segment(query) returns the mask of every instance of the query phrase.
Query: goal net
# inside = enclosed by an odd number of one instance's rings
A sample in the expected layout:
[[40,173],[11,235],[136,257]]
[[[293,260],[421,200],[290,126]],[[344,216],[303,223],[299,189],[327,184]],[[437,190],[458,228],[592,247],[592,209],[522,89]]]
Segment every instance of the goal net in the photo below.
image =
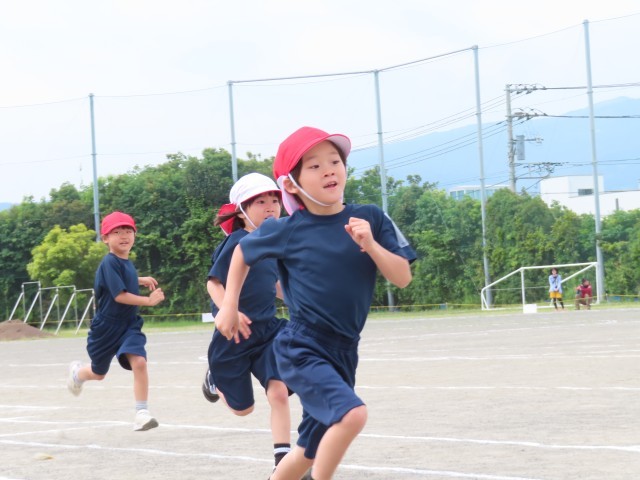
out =
[[[528,305],[534,304],[543,307],[550,306],[549,289],[548,279],[551,268],[557,268],[562,278],[562,286],[565,304],[572,304],[574,300],[576,287],[580,284],[582,278],[586,277],[591,281],[593,292],[597,292],[598,266],[597,262],[531,266],[522,267],[484,287],[481,291],[481,309],[486,310],[509,305],[522,304],[523,310]],[[600,300],[594,295],[594,305]]]

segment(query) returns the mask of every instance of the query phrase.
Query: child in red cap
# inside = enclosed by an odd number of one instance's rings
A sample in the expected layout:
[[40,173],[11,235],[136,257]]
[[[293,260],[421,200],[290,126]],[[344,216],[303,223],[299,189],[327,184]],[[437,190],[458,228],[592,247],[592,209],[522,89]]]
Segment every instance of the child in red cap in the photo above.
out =
[[[289,392],[278,372],[273,346],[274,339],[287,321],[276,316],[276,296],[283,298],[279,287],[276,259],[264,259],[251,270],[241,291],[239,307],[240,327],[233,342],[229,342],[216,330],[213,334],[208,350],[209,369],[206,373],[202,388],[205,399],[215,403],[221,396],[234,415],[245,416],[253,412],[255,403],[252,376],[258,380],[264,389],[271,411],[271,431],[274,449],[274,461],[276,466],[290,450],[291,425],[289,403]],[[240,178],[232,187],[229,195],[230,203],[223,205],[220,209],[214,223],[222,228],[227,236],[212,254],[212,265],[208,274],[207,289],[211,298],[212,314],[216,315],[224,297],[227,274],[234,249],[242,239],[253,232],[268,218],[279,218],[281,212],[280,191],[272,179],[259,173],[251,173]]]
[[[88,380],[104,380],[115,355],[123,368],[133,371],[134,381],[134,395],[136,403],[136,413],[134,421],[134,430],[142,431],[157,427],[159,422],[148,411],[148,377],[145,344],[147,339],[141,330],[144,321],[138,314],[139,306],[154,306],[164,300],[164,294],[153,277],[139,277],[135,268],[128,257],[135,241],[136,227],[133,217],[121,212],[113,212],[103,219],[101,227],[101,239],[109,248],[109,252],[103,259],[96,273],[94,287],[97,309],[88,333],[87,350],[92,363],[84,365],[76,361],[70,364],[67,386],[73,395],[78,396],[81,392],[83,383]],[[139,284],[152,290],[149,296],[140,296],[139,291]]]
[[271,476],[271,480],[299,480],[308,468],[312,465],[311,479],[326,480],[332,477],[347,449],[366,423],[367,411],[365,404],[355,393],[355,372],[358,361],[358,342],[368,314],[374,290],[377,270],[394,285],[403,288],[411,281],[410,263],[415,259],[415,254],[388,216],[378,206],[343,204],[343,197],[346,181],[346,161],[351,145],[346,135],[328,133],[313,127],[302,127],[280,144],[274,163],[274,174],[283,194],[283,202],[290,216],[279,220],[268,219],[253,233],[242,239],[232,258],[222,307],[216,318],[216,326],[227,339],[233,338],[239,328],[238,299],[242,284],[250,268],[264,258],[277,258],[283,291],[290,313],[290,321],[276,338],[274,345],[279,372],[286,385],[300,397],[303,410],[297,445],[280,463]]

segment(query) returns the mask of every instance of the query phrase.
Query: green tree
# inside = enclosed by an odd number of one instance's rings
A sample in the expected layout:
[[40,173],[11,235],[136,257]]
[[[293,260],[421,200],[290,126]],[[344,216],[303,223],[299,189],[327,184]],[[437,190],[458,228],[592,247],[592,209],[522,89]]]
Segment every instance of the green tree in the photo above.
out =
[[20,292],[21,284],[30,280],[26,267],[31,260],[31,250],[41,242],[50,228],[48,220],[47,210],[42,203],[35,203],[32,197],[26,197],[22,203],[0,213],[0,290],[1,294],[0,301],[0,306],[4,318],[8,318],[11,309]]
[[69,227],[68,231],[56,225],[45,237],[42,243],[32,250],[33,260],[26,266],[32,280],[39,280],[43,287],[75,285],[78,289],[92,288],[95,272],[103,256],[108,252],[104,244],[95,242],[96,231],[88,229],[83,223]]
[[601,247],[605,261],[606,283],[606,291],[616,294],[631,294],[636,295],[640,286],[640,272],[638,266],[640,262],[640,210],[634,210],[629,212],[618,211],[607,217],[602,224]]
[[432,184],[419,198],[416,207],[414,224],[409,228],[412,244],[419,255],[414,267],[414,280],[406,291],[410,296],[408,303],[423,304],[452,303],[478,303],[479,291],[482,286],[481,249],[480,213],[479,202],[469,199],[457,201],[448,196],[444,190],[436,190]]
[[[555,254],[556,239],[552,234],[552,228],[555,220],[550,208],[538,197],[532,197],[528,195],[518,195],[506,189],[500,189],[487,200],[487,253],[492,279],[499,278],[523,266],[558,264]],[[514,277],[501,284],[494,294],[494,303],[517,303],[519,299],[519,279]],[[535,270],[526,277],[528,284],[538,287],[536,294],[543,296],[548,272]]]
[[93,195],[89,198],[83,197],[76,187],[65,182],[59,189],[52,189],[50,192],[50,201],[42,206],[48,210],[48,220],[51,225],[60,225],[63,229],[80,223],[93,226]]

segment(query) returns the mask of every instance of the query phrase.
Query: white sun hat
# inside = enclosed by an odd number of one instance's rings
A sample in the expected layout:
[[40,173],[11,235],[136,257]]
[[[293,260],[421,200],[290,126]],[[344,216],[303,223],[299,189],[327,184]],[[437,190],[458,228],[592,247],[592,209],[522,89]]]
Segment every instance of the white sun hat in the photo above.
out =
[[[281,192],[273,180],[267,176],[254,172],[241,177],[231,188],[229,196],[230,203],[223,205],[220,209],[219,214],[227,214],[237,210],[243,213],[246,221],[256,228],[251,219],[247,216],[242,207],[243,203],[257,196],[270,192],[276,193],[280,196]],[[220,225],[222,229],[228,236],[232,231],[234,218],[231,218]]]
[[270,192],[280,192],[279,188],[272,179],[259,173],[254,172],[241,177],[233,186],[230,191],[229,198],[230,202],[238,206],[250,199],[259,195]]

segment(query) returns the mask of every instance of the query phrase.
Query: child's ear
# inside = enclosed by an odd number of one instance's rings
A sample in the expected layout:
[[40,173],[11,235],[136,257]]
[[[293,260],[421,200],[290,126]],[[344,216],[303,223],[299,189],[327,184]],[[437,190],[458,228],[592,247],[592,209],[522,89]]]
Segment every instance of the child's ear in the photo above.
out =
[[108,234],[102,234],[101,237],[102,242],[106,244],[108,243]]
[[294,184],[291,180],[290,178],[285,178],[283,181],[283,185],[285,189],[288,193],[294,194],[298,194],[299,190]]

